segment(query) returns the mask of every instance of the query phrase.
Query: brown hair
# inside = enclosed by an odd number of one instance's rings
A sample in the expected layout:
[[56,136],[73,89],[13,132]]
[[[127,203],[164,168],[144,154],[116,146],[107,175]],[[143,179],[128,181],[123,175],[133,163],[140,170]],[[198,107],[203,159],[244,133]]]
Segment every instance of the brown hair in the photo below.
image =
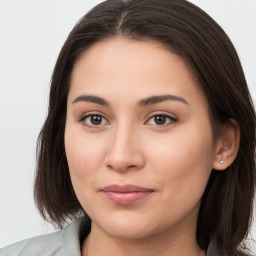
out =
[[201,9],[184,0],[132,0],[128,1],[110,0],[96,6],[79,21],[69,35],[59,55],[52,77],[48,114],[38,139],[37,168],[35,183],[35,198],[36,204],[42,216],[47,220],[60,227],[68,220],[76,218],[81,215],[89,219],[77,199],[71,183],[64,145],[64,133],[66,118],[66,106],[70,83],[70,78],[74,64],[84,51],[97,42],[106,39],[120,37],[136,40],[154,40],[163,44],[186,60],[191,67],[208,101],[213,121],[213,126],[226,123],[228,119],[233,118],[239,124],[241,131],[241,138],[238,156],[232,165],[223,172],[212,171],[210,178],[203,196],[198,218],[197,231],[197,240],[200,247],[206,250],[211,239],[215,241],[221,255],[247,255],[241,248],[241,243],[247,235],[251,223],[255,185],[255,112],[242,68],[235,49],[228,37],[219,25]]

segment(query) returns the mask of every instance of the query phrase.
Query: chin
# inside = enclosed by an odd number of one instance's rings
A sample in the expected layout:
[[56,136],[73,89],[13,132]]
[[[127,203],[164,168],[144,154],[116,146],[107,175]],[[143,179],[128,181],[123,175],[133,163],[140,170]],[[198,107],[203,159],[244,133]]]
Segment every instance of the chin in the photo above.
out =
[[156,234],[160,232],[162,228],[160,227],[158,222],[154,222],[152,218],[148,218],[145,215],[141,216],[137,216],[133,214],[116,214],[111,217],[111,216],[99,218],[100,221],[94,220],[93,219],[93,223],[100,229],[110,236],[121,239],[126,239],[130,240],[135,239],[142,239]]
[[118,224],[111,225],[111,227],[107,226],[102,228],[108,235],[119,239],[133,240],[142,239],[150,236],[153,235],[154,231],[151,229],[153,228],[148,226],[150,225],[135,225],[130,223],[125,225],[126,224],[120,223],[116,223]]

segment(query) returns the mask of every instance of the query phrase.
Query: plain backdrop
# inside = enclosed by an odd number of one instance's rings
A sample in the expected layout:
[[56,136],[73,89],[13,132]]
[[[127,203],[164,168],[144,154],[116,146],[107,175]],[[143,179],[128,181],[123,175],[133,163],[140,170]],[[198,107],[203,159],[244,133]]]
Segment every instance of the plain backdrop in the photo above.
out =
[[[50,78],[58,54],[68,34],[79,19],[95,5],[103,1],[89,0],[43,0],[39,1],[31,0],[0,0],[0,116],[0,247],[33,236],[51,232],[52,228],[43,222],[35,208],[33,200],[33,186],[35,162],[36,139],[46,116]],[[252,0],[190,0],[208,13],[223,27],[233,42],[239,54],[254,101],[256,98],[256,1]],[[256,223],[251,230],[251,236],[256,238]]]

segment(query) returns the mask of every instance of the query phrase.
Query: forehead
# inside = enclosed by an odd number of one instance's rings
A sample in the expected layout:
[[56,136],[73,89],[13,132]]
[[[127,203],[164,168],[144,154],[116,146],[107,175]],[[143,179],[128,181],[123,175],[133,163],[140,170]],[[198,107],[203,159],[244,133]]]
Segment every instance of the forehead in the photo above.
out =
[[102,41],[93,45],[90,49],[83,53],[74,66],[71,78],[70,96],[74,97],[81,93],[94,93],[103,94],[112,98],[116,96],[121,97],[134,96],[131,98],[144,94],[143,96],[149,96],[153,94],[161,94],[168,93],[195,96],[201,100],[204,97],[189,65],[179,56],[173,53],[161,44],[154,41],[138,41],[118,38]]

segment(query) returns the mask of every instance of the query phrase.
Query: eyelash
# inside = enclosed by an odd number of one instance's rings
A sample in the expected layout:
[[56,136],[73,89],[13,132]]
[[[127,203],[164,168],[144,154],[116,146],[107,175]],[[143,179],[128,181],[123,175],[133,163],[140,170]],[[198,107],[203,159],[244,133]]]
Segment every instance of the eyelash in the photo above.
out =
[[[172,124],[178,121],[178,119],[173,117],[166,114],[160,113],[161,114],[156,114],[150,117],[147,122],[149,122],[149,120],[154,119],[154,121],[156,121],[155,118],[158,117],[165,118],[165,120],[169,119],[169,122],[164,124],[156,125],[158,124],[154,125],[158,127],[160,128],[171,125]],[[153,125],[155,124],[151,124]]]
[[[163,128],[172,124],[178,121],[178,119],[176,118],[163,113],[159,113],[159,114],[152,115],[147,121],[148,122],[153,118],[159,117],[163,117],[166,119],[164,120],[169,119],[169,122],[164,124],[156,125],[158,124],[150,124],[148,125],[156,126],[158,128]],[[104,119],[108,122],[106,118],[99,114],[92,114],[94,113],[83,116],[79,121],[79,122],[84,123],[82,124],[90,128],[97,128],[102,125],[107,125],[105,124],[101,124],[97,125],[89,124],[89,125],[85,122],[87,118],[93,118],[91,117],[96,116],[102,118],[101,120]]]
[[86,124],[85,120],[90,117],[91,117],[95,116],[100,117],[106,120],[102,115],[98,114],[88,114],[90,115],[86,115],[82,117],[82,118],[78,121],[82,123],[86,126],[92,128],[98,128],[96,127],[101,125],[103,124],[97,125],[90,125]]

